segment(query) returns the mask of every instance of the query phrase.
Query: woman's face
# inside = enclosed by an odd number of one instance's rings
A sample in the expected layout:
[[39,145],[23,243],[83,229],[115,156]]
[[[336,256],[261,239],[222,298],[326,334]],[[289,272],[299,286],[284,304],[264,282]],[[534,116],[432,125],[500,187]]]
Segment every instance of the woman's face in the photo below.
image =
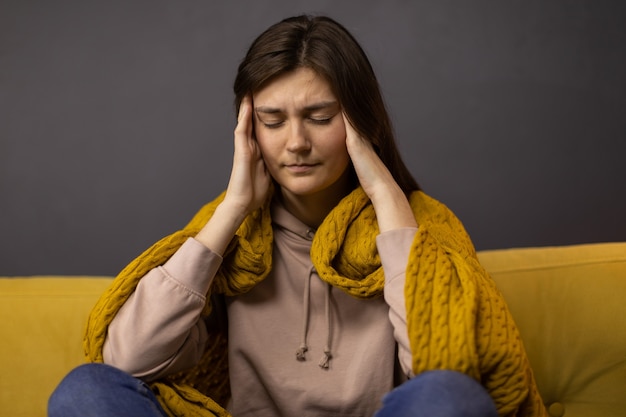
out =
[[[344,181],[338,181],[345,177],[350,160],[345,144],[346,132],[340,105],[327,81],[309,68],[299,68],[294,71],[279,76],[253,95],[255,134],[268,170],[271,175],[280,186],[285,198],[308,196],[326,192],[343,195],[347,192]],[[329,198],[335,198],[339,195],[325,195]]]

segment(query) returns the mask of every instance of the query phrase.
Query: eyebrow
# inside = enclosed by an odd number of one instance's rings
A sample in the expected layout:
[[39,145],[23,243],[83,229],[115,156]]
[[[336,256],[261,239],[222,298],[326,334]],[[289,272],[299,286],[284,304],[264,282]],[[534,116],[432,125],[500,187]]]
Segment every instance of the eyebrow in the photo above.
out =
[[[325,109],[339,105],[337,101],[322,101],[324,102],[315,103],[311,105],[305,107],[302,109],[306,112],[308,112]],[[255,111],[259,113],[270,114],[274,114],[283,113],[283,109],[267,106],[260,106],[255,108]]]

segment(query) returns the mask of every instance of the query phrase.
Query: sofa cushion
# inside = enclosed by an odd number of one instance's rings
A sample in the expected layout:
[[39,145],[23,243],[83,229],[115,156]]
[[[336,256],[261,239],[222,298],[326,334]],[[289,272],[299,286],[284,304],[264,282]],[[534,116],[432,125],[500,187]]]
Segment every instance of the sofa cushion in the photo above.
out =
[[[572,417],[623,416],[626,409],[626,255],[626,242],[556,247],[495,250],[479,252],[479,257],[500,288],[518,325],[532,364],[540,391],[549,408],[550,415]],[[33,277],[29,278],[0,278],[0,416],[31,417],[45,417],[47,398],[65,374],[83,361],[81,340],[89,311],[113,279],[108,277]]]
[[519,328],[532,365],[541,394],[552,415],[581,416],[623,416],[626,408],[626,243],[602,243],[570,246],[484,251],[479,254],[482,264],[489,272],[501,290]]
[[42,417],[46,415],[47,399],[56,386],[68,371],[84,361],[81,341],[89,312],[99,297],[112,280],[111,278],[90,277],[86,279],[79,277],[34,277],[30,278],[0,278],[0,415],[18,417]]

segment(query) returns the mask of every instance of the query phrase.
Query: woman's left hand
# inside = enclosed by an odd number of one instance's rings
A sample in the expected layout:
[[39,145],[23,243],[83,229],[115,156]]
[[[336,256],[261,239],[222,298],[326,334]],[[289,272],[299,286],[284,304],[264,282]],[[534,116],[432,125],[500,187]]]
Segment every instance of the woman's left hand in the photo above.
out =
[[415,218],[406,196],[374,149],[371,143],[360,136],[350,123],[345,114],[343,114],[344,123],[346,128],[346,146],[361,186],[372,202],[374,207],[381,232],[404,227],[417,227]]

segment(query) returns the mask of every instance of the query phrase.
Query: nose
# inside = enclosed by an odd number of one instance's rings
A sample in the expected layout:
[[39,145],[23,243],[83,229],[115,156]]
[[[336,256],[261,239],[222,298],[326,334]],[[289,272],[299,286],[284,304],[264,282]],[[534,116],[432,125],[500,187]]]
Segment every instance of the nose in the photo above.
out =
[[308,151],[311,145],[305,128],[301,123],[293,123],[289,133],[289,137],[287,140],[287,144],[286,149],[290,152],[299,152]]

